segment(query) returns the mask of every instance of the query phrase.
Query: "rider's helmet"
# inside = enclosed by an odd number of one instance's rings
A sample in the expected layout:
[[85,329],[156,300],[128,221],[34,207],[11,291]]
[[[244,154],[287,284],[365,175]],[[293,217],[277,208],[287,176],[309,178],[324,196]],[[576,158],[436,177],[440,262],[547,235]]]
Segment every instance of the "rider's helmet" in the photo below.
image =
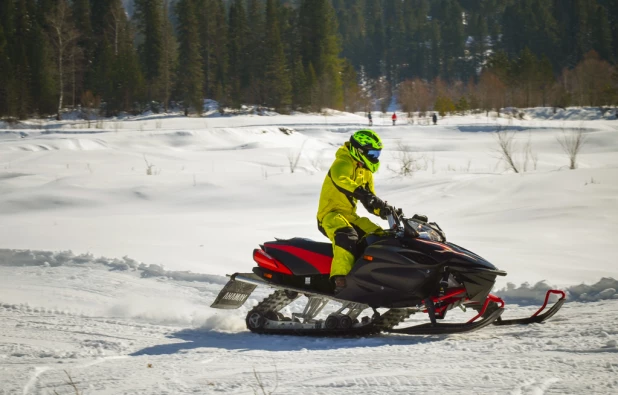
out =
[[374,131],[367,129],[361,130],[354,133],[350,138],[349,152],[352,157],[362,164],[374,174],[379,169],[379,158],[383,145],[379,136]]

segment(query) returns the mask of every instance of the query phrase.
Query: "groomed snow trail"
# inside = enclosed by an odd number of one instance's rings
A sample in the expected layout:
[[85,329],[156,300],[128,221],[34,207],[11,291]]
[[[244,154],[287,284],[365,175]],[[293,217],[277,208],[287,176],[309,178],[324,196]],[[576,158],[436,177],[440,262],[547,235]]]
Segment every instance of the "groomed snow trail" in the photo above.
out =
[[[437,393],[528,394],[610,394],[618,391],[618,301],[611,300],[589,303],[568,302],[556,317],[543,324],[509,327],[493,327],[466,335],[412,337],[391,335],[363,338],[325,339],[255,335],[242,328],[245,310],[221,312],[208,309],[220,284],[177,281],[162,277],[142,278],[131,272],[115,272],[105,266],[0,267],[0,286],[11,291],[22,289],[35,303],[13,303],[0,300],[0,394],[71,394],[65,371],[69,373],[82,394],[186,394],[222,392],[236,394],[261,393],[260,382],[267,393],[284,394],[433,394]],[[508,316],[528,315],[532,307],[509,306]],[[451,319],[464,320],[468,315],[455,311]],[[166,297],[175,302],[175,306],[162,304]],[[262,290],[255,297],[260,298],[268,291]],[[49,299],[37,299],[49,294]]]

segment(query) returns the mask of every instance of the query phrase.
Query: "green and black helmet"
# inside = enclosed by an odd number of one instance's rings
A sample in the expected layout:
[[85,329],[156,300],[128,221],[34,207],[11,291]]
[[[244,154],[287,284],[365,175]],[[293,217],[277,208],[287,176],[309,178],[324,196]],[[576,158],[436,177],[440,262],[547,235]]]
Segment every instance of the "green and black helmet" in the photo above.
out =
[[383,145],[379,136],[374,131],[367,129],[356,131],[350,138],[350,145],[349,150],[352,157],[361,163],[363,163],[367,169],[374,173],[379,169],[379,158]]

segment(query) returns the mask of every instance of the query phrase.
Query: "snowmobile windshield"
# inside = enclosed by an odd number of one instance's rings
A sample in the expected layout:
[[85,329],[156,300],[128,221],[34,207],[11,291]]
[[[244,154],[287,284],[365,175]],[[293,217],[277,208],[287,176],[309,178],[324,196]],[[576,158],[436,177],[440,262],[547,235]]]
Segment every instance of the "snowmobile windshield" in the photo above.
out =
[[408,225],[418,233],[418,238],[434,241],[442,243],[446,241],[444,237],[437,230],[430,226],[426,224],[416,221],[412,219],[406,219]]

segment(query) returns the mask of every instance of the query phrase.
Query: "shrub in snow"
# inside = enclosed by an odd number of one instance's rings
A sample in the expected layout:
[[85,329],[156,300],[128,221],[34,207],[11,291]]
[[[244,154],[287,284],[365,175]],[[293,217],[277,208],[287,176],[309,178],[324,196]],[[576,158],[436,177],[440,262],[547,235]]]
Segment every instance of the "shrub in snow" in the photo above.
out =
[[577,169],[577,158],[583,146],[586,142],[587,138],[583,133],[583,128],[579,128],[568,133],[563,130],[562,136],[556,139],[557,140],[565,154],[568,156],[570,163],[569,169]]
[[398,168],[391,168],[389,165],[387,168],[397,174],[404,176],[410,176],[420,170],[427,170],[430,161],[423,155],[419,156],[415,155],[411,147],[400,141],[398,143],[398,152],[394,157],[398,165]]

